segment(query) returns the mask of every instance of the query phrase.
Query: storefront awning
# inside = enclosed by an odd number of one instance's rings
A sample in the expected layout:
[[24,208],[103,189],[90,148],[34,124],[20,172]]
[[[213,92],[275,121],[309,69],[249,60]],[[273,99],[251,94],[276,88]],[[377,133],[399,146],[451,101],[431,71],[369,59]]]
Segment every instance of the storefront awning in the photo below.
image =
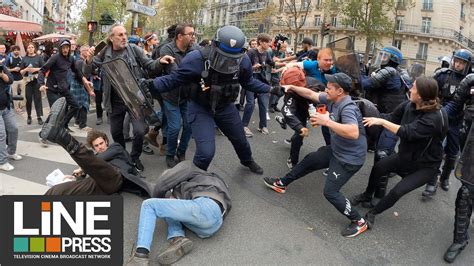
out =
[[24,20],[9,16],[1,14],[0,15],[0,31],[22,32],[25,32],[38,33],[42,31],[42,26],[39,24]]

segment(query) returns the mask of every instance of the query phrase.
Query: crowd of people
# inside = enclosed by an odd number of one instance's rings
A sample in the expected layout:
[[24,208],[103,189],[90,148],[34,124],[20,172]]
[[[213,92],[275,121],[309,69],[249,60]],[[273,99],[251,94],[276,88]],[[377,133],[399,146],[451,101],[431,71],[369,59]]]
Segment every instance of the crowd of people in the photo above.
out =
[[[41,127],[40,140],[44,146],[51,142],[61,145],[80,166],[72,179],[49,188],[46,195],[106,195],[126,191],[148,198],[142,203],[136,248],[127,265],[149,265],[156,218],[163,218],[168,225],[169,247],[156,258],[161,265],[173,263],[192,250],[193,242],[184,235],[184,226],[203,238],[210,237],[219,230],[232,205],[228,186],[220,175],[207,171],[216,151],[215,142],[217,128],[231,143],[242,165],[260,176],[265,172],[254,158],[248,139],[254,135],[250,123],[257,99],[259,119],[257,131],[268,136],[269,113],[282,112],[274,119],[283,129],[292,129],[290,154],[286,162],[290,171],[280,176],[263,176],[263,183],[277,193],[286,193],[291,183],[317,170],[322,170],[325,177],[324,196],[350,222],[340,233],[345,237],[355,237],[373,227],[377,216],[393,206],[404,195],[422,186],[426,186],[423,196],[427,200],[434,197],[438,186],[447,191],[450,187],[449,177],[460,160],[455,174],[462,182],[456,201],[454,240],[443,258],[451,263],[469,242],[467,234],[474,196],[474,183],[472,175],[472,138],[471,130],[474,78],[471,52],[462,48],[454,52],[451,62],[435,72],[432,77],[411,75],[401,67],[403,56],[398,47],[386,46],[377,54],[370,71],[364,66],[356,76],[341,72],[334,63],[334,53],[330,48],[314,49],[312,39],[304,38],[302,44],[303,50],[293,55],[287,52],[288,44],[282,36],[275,38],[263,33],[248,41],[242,31],[234,26],[222,26],[212,39],[196,43],[196,33],[193,24],[178,24],[169,27],[167,39],[159,43],[157,34],[150,33],[141,38],[128,35],[123,25],[112,25],[105,47],[100,50],[84,45],[77,49],[76,40],[62,40],[58,43],[57,52],[46,59],[36,52],[36,43],[28,43],[26,57],[19,56],[20,47],[12,46],[8,55],[0,44],[0,170],[11,171],[15,168],[9,161],[23,159],[16,152],[18,129],[15,113],[20,113],[26,108],[28,125],[32,124],[32,104],[35,104],[36,120]],[[124,87],[101,66],[116,59],[125,60],[141,91],[154,105],[156,120],[153,124],[135,113],[128,98],[123,97]],[[154,153],[149,145],[155,146],[165,158],[167,169],[154,185],[146,181],[140,173],[146,168],[140,159],[142,153]],[[340,190],[366,163],[367,152],[374,149],[374,160],[367,187],[361,194],[346,197]],[[321,128],[325,145],[299,159],[303,140],[308,137],[308,125]],[[105,133],[87,126],[87,115],[92,97],[96,104],[97,125],[103,124],[103,110],[107,114],[112,140]],[[78,129],[88,131],[86,146],[71,135],[70,122],[74,118]],[[42,94],[46,95],[50,109],[47,119],[43,120]],[[195,141],[196,150],[192,160],[186,160],[190,139]],[[388,190],[388,179],[395,174],[403,178],[392,188]],[[125,142],[129,139],[130,123],[133,129],[131,151],[127,152]],[[368,114],[367,110],[372,105],[378,115]],[[368,210],[364,215],[357,209],[358,205]],[[459,160],[459,155],[465,145],[464,152]]]

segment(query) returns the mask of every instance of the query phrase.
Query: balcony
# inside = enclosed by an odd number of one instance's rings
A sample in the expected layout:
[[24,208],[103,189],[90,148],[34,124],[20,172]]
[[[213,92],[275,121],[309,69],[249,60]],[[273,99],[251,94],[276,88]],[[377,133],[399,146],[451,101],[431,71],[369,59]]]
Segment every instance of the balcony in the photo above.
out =
[[423,3],[422,6],[422,11],[433,11],[433,3]]
[[427,54],[423,54],[417,53],[416,55],[416,59],[421,60],[427,60]]
[[404,24],[401,26],[401,30],[396,30],[396,33],[401,34],[410,34],[429,37],[442,38],[449,39],[460,43],[470,48],[470,49],[474,49],[474,42],[468,38],[464,36],[458,31],[452,30],[454,29],[445,28],[429,27],[429,33],[422,32],[427,28],[420,25],[410,25]]

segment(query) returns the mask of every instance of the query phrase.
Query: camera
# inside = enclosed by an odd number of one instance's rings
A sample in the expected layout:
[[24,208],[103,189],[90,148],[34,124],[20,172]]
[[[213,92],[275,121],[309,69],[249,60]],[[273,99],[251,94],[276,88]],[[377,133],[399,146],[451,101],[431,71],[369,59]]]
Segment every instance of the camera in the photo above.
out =
[[279,34],[275,36],[274,41],[274,47],[276,47],[276,50],[279,51],[281,46],[281,43],[288,40],[288,37],[285,36],[281,34]]

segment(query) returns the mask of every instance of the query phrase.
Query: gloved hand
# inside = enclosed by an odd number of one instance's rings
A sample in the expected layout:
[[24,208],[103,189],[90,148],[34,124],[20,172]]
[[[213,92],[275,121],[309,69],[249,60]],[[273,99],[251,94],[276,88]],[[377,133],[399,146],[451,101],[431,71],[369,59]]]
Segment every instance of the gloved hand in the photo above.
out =
[[155,91],[155,88],[153,83],[153,79],[141,79],[139,83],[140,87],[141,90],[145,97],[149,99],[149,100],[153,102],[152,99],[153,99],[152,94],[153,91]]

